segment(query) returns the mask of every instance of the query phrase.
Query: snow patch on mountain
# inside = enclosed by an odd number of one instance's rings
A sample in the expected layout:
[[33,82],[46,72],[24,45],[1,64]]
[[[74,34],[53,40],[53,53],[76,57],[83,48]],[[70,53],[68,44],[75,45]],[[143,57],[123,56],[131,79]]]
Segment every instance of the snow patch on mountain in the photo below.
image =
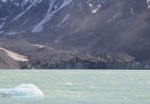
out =
[[119,17],[120,17],[121,14],[119,13],[117,13],[113,15],[112,18],[107,21],[107,23],[112,21]]
[[58,27],[60,26],[69,19],[70,14],[67,14],[58,25],[55,26]]
[[5,23],[4,22],[0,24],[0,29],[3,27]]
[[150,0],[147,0],[148,8],[149,10],[150,6]]
[[5,34],[8,35],[14,35],[18,33],[12,30],[9,32]]
[[39,3],[43,0],[32,0],[32,3],[31,0],[25,0],[22,5],[22,8],[26,3],[30,2],[31,4],[27,9],[15,17],[12,21],[14,21],[18,19],[29,10],[35,5],[38,3]]
[[101,5],[98,5],[98,7],[96,9],[92,10],[92,13],[95,13],[100,9]]
[[49,8],[45,17],[37,24],[36,24],[32,30],[33,33],[41,32],[42,31],[45,24],[46,23],[50,21],[54,14],[58,11],[72,2],[72,0],[64,0],[60,7],[59,8],[55,8],[55,9],[56,10],[52,11],[53,6],[56,1],[55,0],[51,0],[49,4]]
[[2,29],[2,28],[5,24],[5,22],[6,18],[0,19],[3,21],[0,25],[0,29]]
[[36,25],[35,26],[33,30],[32,31],[33,33],[40,32],[43,30],[43,25],[49,21],[52,17],[53,16],[53,12],[51,12],[51,10],[55,2],[55,0],[51,0],[49,4],[49,10],[48,8],[47,13],[45,17]]
[[41,45],[36,44],[32,46],[34,46],[40,48],[45,48],[47,46]]
[[136,15],[136,14],[133,9],[132,7],[131,9],[131,13],[134,15]]
[[6,0],[0,0],[1,1],[6,2]]
[[90,9],[91,7],[91,12],[94,13],[95,13],[100,9],[101,5],[100,4],[95,6],[89,3]]
[[0,34],[4,33],[2,32],[4,31],[0,31]]

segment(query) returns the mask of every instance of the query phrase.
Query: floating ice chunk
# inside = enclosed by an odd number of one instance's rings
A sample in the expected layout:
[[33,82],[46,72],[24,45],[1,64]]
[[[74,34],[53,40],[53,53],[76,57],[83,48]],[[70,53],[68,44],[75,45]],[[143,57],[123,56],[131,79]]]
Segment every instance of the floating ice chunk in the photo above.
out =
[[32,84],[22,84],[14,88],[6,89],[0,89],[0,96],[3,97],[34,97],[43,96],[44,95],[43,92],[34,85]]

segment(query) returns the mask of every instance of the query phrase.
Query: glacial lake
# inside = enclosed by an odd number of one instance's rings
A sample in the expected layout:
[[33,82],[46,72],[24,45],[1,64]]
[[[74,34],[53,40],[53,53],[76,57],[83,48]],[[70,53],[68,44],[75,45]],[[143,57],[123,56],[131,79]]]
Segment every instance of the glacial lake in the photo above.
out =
[[[129,70],[92,70],[39,70],[30,70],[32,71],[26,70],[13,70],[15,71],[9,70],[1,70],[0,73],[0,104],[150,104],[150,71],[146,70],[135,70],[137,71]],[[37,96],[31,96],[33,95],[40,94],[42,91],[43,95]],[[32,95],[28,97],[27,97],[21,94],[27,93],[27,95]],[[31,90],[33,90],[33,93],[31,93]],[[37,92],[40,90],[41,92]]]

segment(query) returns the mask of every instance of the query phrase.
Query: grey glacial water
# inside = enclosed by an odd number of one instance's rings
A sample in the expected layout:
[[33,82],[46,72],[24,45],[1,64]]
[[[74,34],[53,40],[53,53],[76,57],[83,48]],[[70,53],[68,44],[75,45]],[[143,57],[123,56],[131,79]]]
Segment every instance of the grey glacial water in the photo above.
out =
[[[150,104],[150,71],[142,70],[144,71],[134,71],[118,70],[97,71],[87,70],[88,71],[80,70],[61,70],[39,71],[30,71],[26,70],[22,71],[14,71],[9,70],[5,71],[0,71],[0,91],[4,91],[2,92],[8,94],[12,96],[0,96],[0,104]],[[43,95],[38,96],[37,93],[38,90],[42,91]],[[21,94],[21,93],[29,94],[31,95],[27,97]],[[32,89],[33,93],[27,93],[30,92]],[[12,95],[12,89],[14,95]],[[18,87],[19,89],[19,95],[18,92]],[[17,87],[17,92],[16,90]]]

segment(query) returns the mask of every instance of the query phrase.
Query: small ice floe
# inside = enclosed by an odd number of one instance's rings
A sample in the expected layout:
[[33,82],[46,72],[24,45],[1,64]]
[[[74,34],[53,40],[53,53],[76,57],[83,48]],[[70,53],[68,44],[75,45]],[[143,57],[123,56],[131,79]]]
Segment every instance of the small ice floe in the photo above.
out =
[[8,97],[13,98],[23,98],[27,97],[31,98],[32,97],[37,97],[45,95],[43,93],[43,92],[34,85],[32,84],[22,84],[14,88],[4,89],[0,89],[0,97],[6,98],[10,98]]

